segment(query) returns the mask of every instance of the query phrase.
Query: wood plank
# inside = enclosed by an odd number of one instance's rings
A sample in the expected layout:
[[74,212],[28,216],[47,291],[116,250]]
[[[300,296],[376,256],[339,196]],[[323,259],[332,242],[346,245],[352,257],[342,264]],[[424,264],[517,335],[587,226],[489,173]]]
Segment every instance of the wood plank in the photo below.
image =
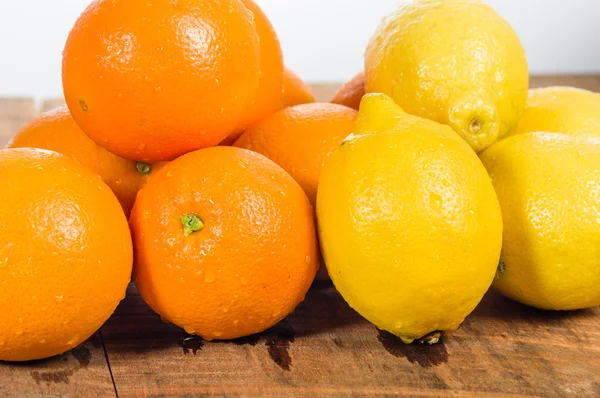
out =
[[52,110],[61,106],[65,105],[65,100],[62,98],[54,98],[50,99],[46,99],[42,102],[42,106],[41,107],[40,112],[46,112]]
[[60,356],[45,360],[22,363],[12,363],[0,362],[0,397],[6,397],[91,397],[95,398],[104,397],[116,397],[114,387],[99,334],[95,334],[92,338],[73,350]]
[[37,114],[37,110],[35,102],[32,98],[0,98],[0,148],[3,148],[17,131]]
[[441,345],[430,346],[416,345],[406,346],[393,336],[379,331],[348,307],[332,286],[321,286],[311,290],[305,302],[285,321],[263,334],[233,342],[207,342],[188,336],[180,328],[165,324],[144,305],[133,286],[127,299],[102,330],[119,397],[215,395],[319,396],[403,394],[429,396],[477,395],[502,396],[535,395],[539,396],[600,395],[600,309],[565,313],[546,312],[519,305],[492,292],[459,330],[446,337]]

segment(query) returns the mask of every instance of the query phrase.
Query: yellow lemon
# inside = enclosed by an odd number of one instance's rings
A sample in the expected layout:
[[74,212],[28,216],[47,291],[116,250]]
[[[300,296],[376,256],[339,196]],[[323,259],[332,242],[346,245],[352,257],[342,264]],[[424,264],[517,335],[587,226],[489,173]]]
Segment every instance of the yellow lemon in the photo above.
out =
[[589,91],[570,87],[548,87],[544,88],[534,89],[529,92],[529,98],[525,113],[517,128],[511,135],[535,132],[554,132],[575,135],[595,135],[600,137],[600,95]]
[[337,289],[352,307],[375,325],[398,336],[407,343],[439,331],[449,331],[458,328],[468,314],[475,308],[491,285],[497,268],[501,247],[502,223],[499,205],[489,177],[477,156],[461,138],[447,126],[406,114],[388,97],[382,94],[370,94],[364,97],[354,131],[328,161],[321,177],[318,191],[317,210],[322,249],[328,271]]
[[366,52],[365,64],[366,68],[367,92],[376,92],[388,94],[408,113],[430,119],[450,126],[478,152],[484,149],[506,135],[515,128],[526,106],[529,79],[527,63],[524,50],[515,32],[492,8],[479,1],[469,0],[418,0],[403,6],[385,19],[371,40]]
[[522,303],[548,310],[569,310],[600,306],[600,145],[594,145],[580,138],[556,133],[528,133],[507,138],[491,147],[482,154],[482,160],[490,174],[500,202],[505,226],[502,260],[495,286],[501,293]]

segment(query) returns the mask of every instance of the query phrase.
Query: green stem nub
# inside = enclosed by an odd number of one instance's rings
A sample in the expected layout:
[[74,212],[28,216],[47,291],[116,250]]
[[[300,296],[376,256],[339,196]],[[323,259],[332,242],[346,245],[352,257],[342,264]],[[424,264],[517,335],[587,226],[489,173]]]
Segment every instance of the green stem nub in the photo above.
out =
[[148,175],[150,174],[152,170],[152,166],[148,163],[142,162],[137,162],[136,164],[136,168],[139,173],[143,175]]
[[180,219],[184,229],[184,235],[187,237],[194,233],[202,230],[205,226],[203,222],[200,217],[195,214],[188,214],[181,217]]

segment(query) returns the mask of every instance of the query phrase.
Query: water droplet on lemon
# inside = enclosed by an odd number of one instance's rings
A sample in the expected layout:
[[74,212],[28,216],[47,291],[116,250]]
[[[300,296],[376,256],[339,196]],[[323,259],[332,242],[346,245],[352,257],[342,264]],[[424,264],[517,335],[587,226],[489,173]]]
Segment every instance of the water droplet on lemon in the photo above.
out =
[[441,209],[443,205],[443,201],[441,196],[438,194],[432,192],[430,195],[430,203],[431,207],[435,210],[439,210]]

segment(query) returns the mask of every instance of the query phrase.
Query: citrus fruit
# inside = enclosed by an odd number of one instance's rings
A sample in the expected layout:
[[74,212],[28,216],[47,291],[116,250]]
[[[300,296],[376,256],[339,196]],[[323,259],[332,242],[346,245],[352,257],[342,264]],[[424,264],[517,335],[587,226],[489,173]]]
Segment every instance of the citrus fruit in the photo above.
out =
[[371,40],[366,53],[366,80],[367,92],[387,93],[408,113],[427,118],[450,126],[478,152],[484,149],[506,135],[515,128],[526,107],[528,84],[528,68],[524,50],[515,32],[492,8],[480,1],[468,0],[416,0],[405,5],[385,19]]
[[600,179],[600,145],[593,145],[583,139],[559,133],[528,133],[510,137],[496,144],[484,152],[481,157],[490,174],[500,202],[505,226],[502,259],[494,285],[504,295],[525,304],[548,310],[569,310],[600,306]]
[[188,0],[166,1],[128,0],[96,0],[84,11],[69,35],[63,55],[63,82],[65,98],[72,115],[84,132],[100,145],[113,153],[132,160],[150,162],[170,160],[189,151],[218,144],[248,118],[248,112],[255,102],[261,74],[260,40],[254,20],[254,14],[239,0]]
[[2,314],[0,318],[0,361],[23,361],[45,358],[60,354],[74,348],[95,333],[113,312],[125,295],[132,268],[132,245],[127,221],[117,199],[100,178],[75,160],[54,152],[28,148],[0,150],[0,190],[4,198],[0,210],[0,303]]
[[260,42],[260,77],[258,89],[253,105],[247,111],[247,119],[240,127],[245,128],[261,120],[270,114],[280,109],[280,105],[283,95],[281,89],[283,82],[284,65],[283,64],[283,55],[278,37],[271,23],[260,7],[252,0],[241,0],[244,4],[254,15],[254,21]]
[[37,117],[19,131],[7,146],[9,148],[30,147],[51,150],[68,156],[78,161],[100,176],[116,195],[123,208],[124,212],[128,216],[134,203],[137,192],[145,183],[153,171],[162,166],[162,164],[153,165],[127,160],[104,150],[83,133],[74,121],[66,107],[60,107]]
[[[312,103],[316,102],[311,90],[301,79],[290,70],[286,68],[284,71],[282,96],[276,110],[280,110],[289,107],[297,105]],[[231,146],[237,141],[244,132],[243,130],[241,131],[237,131],[233,133],[220,144],[223,146]]]
[[301,188],[285,171],[264,156],[242,149],[222,146],[197,151],[183,156],[159,170],[140,192],[130,219],[136,256],[135,279],[142,298],[164,319],[206,339],[232,339],[260,332],[274,325],[291,313],[304,298],[315,276],[318,264],[316,234],[312,207]]
[[517,128],[511,135],[533,132],[555,132],[575,135],[590,134],[600,135],[600,95],[589,91],[570,87],[548,87],[530,90],[528,103],[525,112]]
[[310,87],[292,71],[285,67],[283,77],[283,95],[281,109],[292,106],[317,102]]
[[258,5],[251,0],[241,0],[254,15],[254,20],[260,41],[260,64],[261,72],[258,90],[252,106],[248,109],[246,118],[226,140],[222,145],[233,143],[243,132],[248,127],[280,109],[283,95],[281,88],[283,83],[283,57],[280,44],[276,33],[272,25],[267,17]]
[[486,170],[468,144],[447,126],[406,114],[388,97],[382,94],[371,94],[364,97],[355,130],[331,156],[322,172],[317,199],[317,212],[322,251],[329,274],[336,287],[350,306],[378,327],[397,335],[406,343],[422,338],[431,343],[436,342],[439,332],[455,330],[478,304],[492,283],[497,267],[501,249],[502,221],[498,201]]
[[349,107],[358,111],[362,99],[365,94],[366,86],[366,78],[364,72],[361,72],[351,80],[341,87],[335,95],[331,102]]
[[233,146],[251,150],[264,155],[285,169],[303,188],[312,204],[315,204],[320,173],[328,157],[352,131],[357,112],[347,107],[335,104],[323,103],[313,103],[290,107],[277,112],[246,131]]

